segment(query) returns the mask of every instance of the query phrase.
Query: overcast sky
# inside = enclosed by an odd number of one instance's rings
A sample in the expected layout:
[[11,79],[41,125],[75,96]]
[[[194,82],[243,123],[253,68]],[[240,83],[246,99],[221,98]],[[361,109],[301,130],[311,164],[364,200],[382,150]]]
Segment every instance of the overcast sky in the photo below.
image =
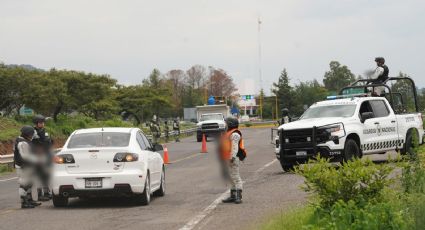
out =
[[357,75],[375,67],[374,56],[385,56],[392,76],[402,71],[410,75],[421,87],[425,87],[425,0],[266,0],[157,0],[153,1],[133,0],[0,0],[0,61],[10,64],[30,64],[43,69],[54,67],[109,74],[123,84],[140,83],[155,67],[164,72],[173,69],[186,69],[195,64],[224,68],[234,78],[242,94],[256,93],[260,86],[258,51],[257,18],[261,16],[262,26],[261,32],[263,87],[268,93],[272,82],[276,81],[282,69],[286,68],[294,84],[315,78],[321,80],[331,60],[336,60],[347,66]]

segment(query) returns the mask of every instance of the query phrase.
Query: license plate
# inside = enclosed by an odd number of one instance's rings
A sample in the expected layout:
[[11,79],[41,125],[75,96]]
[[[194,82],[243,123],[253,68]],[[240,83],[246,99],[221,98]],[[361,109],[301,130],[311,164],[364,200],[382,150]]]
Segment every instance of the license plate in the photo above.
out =
[[307,155],[307,151],[296,151],[296,156],[306,156]]
[[89,179],[85,179],[85,188],[101,188],[102,186],[102,179],[100,178],[91,178]]

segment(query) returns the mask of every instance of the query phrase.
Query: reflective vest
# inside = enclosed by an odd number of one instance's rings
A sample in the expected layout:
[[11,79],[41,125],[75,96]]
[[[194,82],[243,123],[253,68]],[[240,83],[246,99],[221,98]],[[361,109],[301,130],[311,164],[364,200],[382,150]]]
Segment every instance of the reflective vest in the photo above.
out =
[[239,134],[241,138],[239,142],[239,147],[237,157],[242,161],[244,160],[246,156],[246,152],[244,146],[244,141],[243,141],[241,132],[237,129],[233,129],[228,131],[221,137],[220,146],[221,156],[222,160],[230,160],[232,157],[232,143],[231,136],[235,131]]

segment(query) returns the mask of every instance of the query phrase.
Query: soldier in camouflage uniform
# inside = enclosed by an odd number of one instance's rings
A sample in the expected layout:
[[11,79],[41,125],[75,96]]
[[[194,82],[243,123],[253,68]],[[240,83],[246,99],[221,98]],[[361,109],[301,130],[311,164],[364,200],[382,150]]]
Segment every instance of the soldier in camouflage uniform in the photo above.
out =
[[150,128],[152,135],[152,144],[156,145],[159,141],[160,135],[161,137],[161,132],[156,115],[154,115],[152,121],[151,119]]
[[164,130],[165,134],[165,141],[168,142],[169,138],[169,130],[168,121],[167,120],[163,123],[165,123],[165,128]]

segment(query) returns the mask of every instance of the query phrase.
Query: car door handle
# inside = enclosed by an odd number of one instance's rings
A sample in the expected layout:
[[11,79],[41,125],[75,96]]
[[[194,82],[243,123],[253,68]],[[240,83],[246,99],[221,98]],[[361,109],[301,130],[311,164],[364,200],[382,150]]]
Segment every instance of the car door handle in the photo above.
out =
[[396,123],[396,121],[394,120],[392,120],[391,123]]
[[376,125],[377,125],[381,124],[378,122],[373,123]]

